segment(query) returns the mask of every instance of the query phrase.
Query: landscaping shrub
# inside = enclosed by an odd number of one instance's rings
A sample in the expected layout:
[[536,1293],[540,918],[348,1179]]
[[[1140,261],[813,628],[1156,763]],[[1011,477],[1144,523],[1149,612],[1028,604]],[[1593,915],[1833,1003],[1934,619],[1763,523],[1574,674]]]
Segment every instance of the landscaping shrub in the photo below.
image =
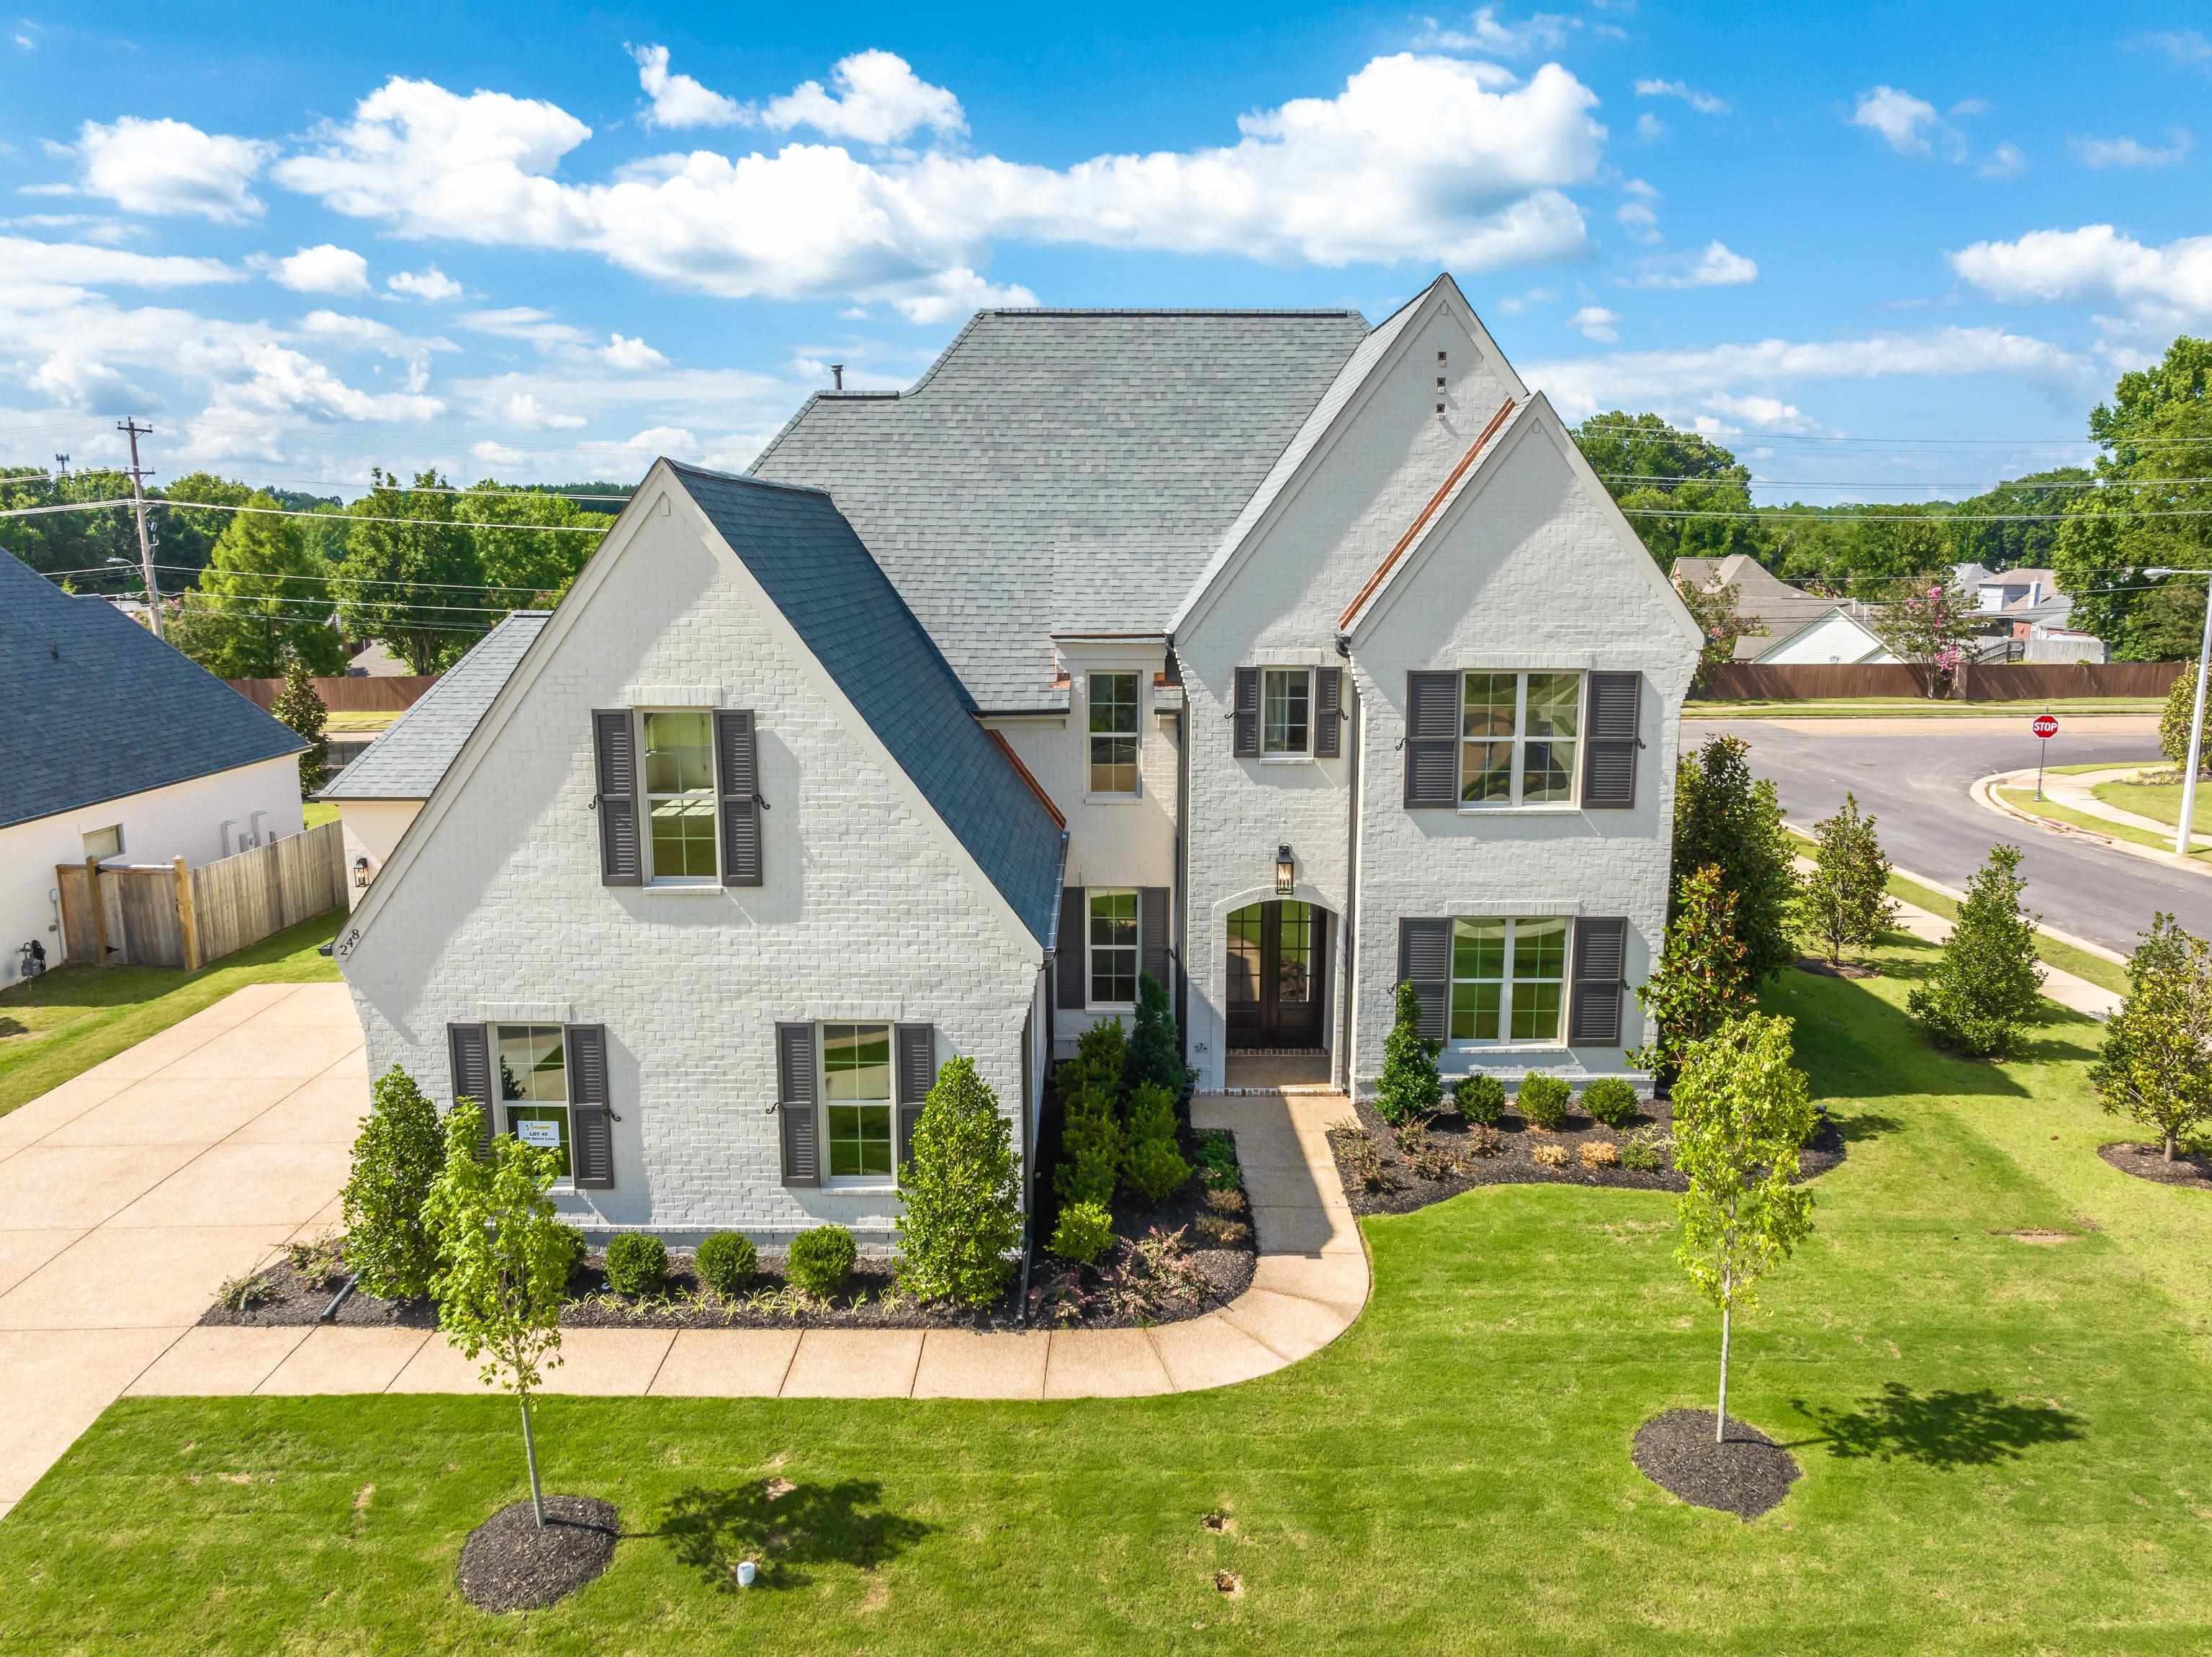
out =
[[1195,1073],[1183,1063],[1179,1031],[1166,988],[1150,973],[1139,975],[1134,1025],[1127,1045],[1124,1080],[1131,1093],[1148,1083],[1164,1087],[1178,1104],[1188,1096]]
[[1452,1087],[1452,1097],[1456,1112],[1468,1123],[1495,1126],[1503,1119],[1507,1095],[1503,1083],[1495,1075],[1479,1071],[1459,1078]]
[[850,1234],[839,1227],[823,1226],[805,1230],[793,1240],[787,1253],[787,1275],[793,1286],[811,1297],[827,1300],[847,1284],[857,1259],[857,1247]]
[[757,1247],[746,1234],[724,1230],[706,1237],[695,1252],[694,1263],[697,1276],[707,1288],[722,1300],[733,1300],[744,1291],[757,1271]]
[[259,1275],[249,1273],[224,1282],[217,1289],[216,1304],[234,1312],[248,1311],[276,1297],[276,1288]]
[[1020,1187],[1011,1144],[1011,1130],[992,1088],[980,1077],[971,1059],[963,1055],[943,1065],[914,1129],[912,1154],[902,1179],[902,1207],[897,1223],[900,1285],[920,1299],[984,1307],[997,1300],[1015,1265],[1022,1225]]
[[365,1293],[384,1299],[410,1300],[426,1295],[438,1261],[422,1218],[423,1204],[445,1161],[445,1137],[435,1107],[404,1069],[396,1065],[374,1084],[372,1112],[363,1124],[353,1146],[350,1173],[343,1193],[346,1260]]
[[1371,1135],[1365,1129],[1351,1129],[1339,1135],[1339,1147],[1345,1169],[1362,1189],[1370,1191],[1383,1191],[1396,1189],[1400,1183],[1394,1171],[1384,1162]]
[[564,1224],[556,1224],[551,1234],[553,1243],[562,1250],[563,1280],[585,1261],[587,1251],[587,1241],[581,1231],[574,1227]]
[[1249,1207],[1248,1200],[1241,1191],[1234,1189],[1218,1190],[1209,1189],[1204,1192],[1204,1202],[1208,1209],[1218,1214],[1232,1216],[1245,1213]]
[[1232,1136],[1224,1130],[1203,1130],[1196,1135],[1200,1171],[1205,1184],[1210,1192],[1241,1191],[1243,1184]]
[[1103,1095],[1108,1108],[1118,1115],[1127,1071],[1127,1035],[1118,1017],[1110,1017],[1096,1023],[1079,1036],[1075,1057],[1060,1064],[1054,1076],[1062,1100],[1069,1102],[1086,1093],[1096,1092]]
[[1814,870],[1800,883],[1800,917],[1808,933],[1822,946],[1832,965],[1839,965],[1846,946],[1869,947],[1897,922],[1899,905],[1886,893],[1892,867],[1877,838],[1875,817],[1861,815],[1854,795],[1847,792],[1843,807],[1834,814],[1814,824]]
[[1496,1128],[1489,1125],[1478,1124],[1470,1127],[1463,1139],[1463,1150],[1467,1155],[1480,1158],[1486,1158],[1501,1154],[1504,1148],[1503,1136]]
[[1538,1075],[1524,1077],[1515,1100],[1519,1114],[1531,1128],[1556,1131],[1565,1121],[1572,1093],[1565,1081],[1556,1076]]
[[1638,1099],[1634,1086],[1621,1077],[1607,1077],[1593,1082],[1584,1088],[1581,1100],[1583,1111],[1593,1120],[1616,1130],[1626,1129],[1639,1114]]
[[2160,1135],[2165,1161],[2173,1161],[2181,1143],[2212,1118],[2212,946],[2183,929],[2172,915],[2159,911],[2126,965],[2130,992],[2108,1022],[2100,1054],[2087,1075],[2107,1113],[2127,1115]]
[[1091,1203],[1103,1207],[1109,1205],[1119,1180],[1124,1140],[1121,1125],[1096,1089],[1069,1101],[1064,1121],[1060,1164],[1054,1173],[1054,1191],[1063,1203]]
[[1600,1141],[1589,1141],[1579,1146],[1579,1160],[1583,1167],[1595,1169],[1613,1167],[1620,1165],[1621,1159],[1618,1148],[1613,1142]]
[[1443,1180],[1458,1172],[1457,1160],[1449,1151],[1429,1140],[1426,1120],[1418,1119],[1396,1130],[1396,1144],[1407,1169],[1418,1179],[1431,1181]]
[[1201,1236],[1220,1246],[1230,1247],[1241,1246],[1250,1235],[1250,1228],[1246,1223],[1212,1213],[1197,1215],[1194,1223]]
[[2022,1025],[2033,1017],[2045,975],[2037,959],[2035,927],[2039,917],[2025,912],[2019,900],[2025,882],[2019,874],[2020,848],[2000,843],[1970,881],[1960,906],[1958,917],[1929,978],[1907,996],[1908,1010],[1939,1043],[1971,1057],[2003,1057],[2014,1048]]
[[1062,1205],[1048,1246],[1050,1253],[1081,1266],[1092,1264],[1114,1247],[1115,1241],[1110,1215],[1103,1204],[1084,1200]]
[[1721,871],[1719,885],[1734,898],[1733,934],[1743,945],[1742,967],[1747,982],[1753,987],[1796,956],[1793,923],[1798,885],[1792,850],[1783,827],[1775,785],[1771,779],[1753,780],[1747,762],[1748,746],[1737,737],[1717,734],[1680,762],[1675,802],[1668,947],[1672,950],[1674,925],[1680,908],[1681,883],[1688,874],[1712,865]]
[[1656,1124],[1651,1124],[1628,1136],[1620,1142],[1619,1151],[1620,1166],[1629,1170],[1646,1173],[1663,1171],[1668,1165],[1672,1148],[1672,1136]]
[[344,1269],[340,1239],[326,1234],[310,1240],[290,1243],[287,1251],[288,1264],[295,1275],[308,1284],[323,1284],[338,1276]]
[[1717,864],[1697,868],[1677,880],[1662,957],[1636,992],[1646,1019],[1647,1041],[1630,1057],[1638,1068],[1651,1069],[1662,1087],[1671,1083],[1689,1046],[1717,1029],[1726,1020],[1752,1010],[1755,999],[1747,947],[1737,935],[1737,898]]
[[1568,1166],[1571,1159],[1567,1147],[1556,1142],[1537,1144],[1531,1151],[1532,1160],[1539,1166],[1552,1169],[1561,1169]]
[[1442,1090],[1436,1060],[1441,1044],[1419,1033],[1419,996],[1410,980],[1397,985],[1394,1023],[1385,1039],[1383,1065],[1376,1084],[1375,1108],[1386,1121],[1396,1124],[1419,1115],[1434,1114],[1441,1104]]
[[665,1287],[667,1275],[667,1255],[665,1245],[658,1237],[635,1232],[618,1234],[608,1242],[605,1253],[605,1269],[608,1286],[614,1293],[641,1296],[659,1294]]
[[1150,1080],[1137,1086],[1131,1094],[1123,1169],[1125,1181],[1131,1192],[1148,1202],[1158,1202],[1182,1185],[1191,1177],[1191,1165],[1179,1154],[1175,1097],[1167,1087]]
[[[2160,751],[2176,769],[2177,776],[2186,769],[2194,710],[2195,695],[2199,670],[2199,662],[2195,658],[2185,663],[2171,685],[2161,714],[2159,733]],[[2200,766],[2209,756],[2200,754]]]

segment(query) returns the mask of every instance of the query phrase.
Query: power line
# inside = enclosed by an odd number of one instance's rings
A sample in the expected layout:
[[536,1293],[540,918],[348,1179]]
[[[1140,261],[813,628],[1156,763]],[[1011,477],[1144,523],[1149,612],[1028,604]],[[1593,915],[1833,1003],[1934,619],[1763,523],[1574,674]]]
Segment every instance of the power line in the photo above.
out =
[[[335,570],[329,576],[301,575],[287,572],[226,571],[222,573],[246,576],[257,580],[286,580],[361,586],[388,586],[480,592],[500,592],[532,594],[548,590],[544,588],[488,583],[453,583],[351,576]],[[156,567],[177,572],[191,572],[194,565],[164,564]]]
[[[1811,512],[1779,508],[1735,510],[1625,507],[1620,509],[1628,516],[1695,519],[1729,519],[1767,522],[1795,521],[1815,523],[1908,522],[1920,524],[1947,524],[1975,522],[2019,523],[2063,522],[2078,521],[2084,515],[2073,514],[1853,513],[1843,516],[1833,508]],[[2100,520],[2117,518],[2187,518],[2212,517],[2212,509],[2137,509],[2129,508],[2098,514]]]

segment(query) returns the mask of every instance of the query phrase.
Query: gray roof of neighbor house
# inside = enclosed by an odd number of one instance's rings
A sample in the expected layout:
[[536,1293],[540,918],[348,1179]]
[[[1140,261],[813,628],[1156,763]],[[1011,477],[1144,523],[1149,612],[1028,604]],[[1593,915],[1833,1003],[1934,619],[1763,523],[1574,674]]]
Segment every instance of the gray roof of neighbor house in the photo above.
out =
[[1762,624],[1765,632],[1740,636],[1734,652],[1735,660],[1757,660],[1782,642],[1840,607],[1863,624],[1869,620],[1864,605],[1809,593],[1784,582],[1748,555],[1736,554],[1717,560],[1695,557],[1677,557],[1670,572],[1675,580],[1701,588],[1733,584],[1737,588],[1736,612],[1741,618]]
[[318,795],[325,800],[427,799],[552,613],[549,612],[520,611],[508,613],[414,704]]
[[1054,692],[1051,633],[1077,631],[1159,632],[1222,539],[1369,330],[1357,311],[988,310],[978,313],[919,381],[906,393],[821,393],[811,398],[752,466],[756,478],[825,488],[981,707],[992,712],[1064,708],[1065,692]]
[[307,746],[295,733],[99,597],[71,596],[5,551],[0,551],[0,827],[298,752]]
[[1041,944],[1052,946],[1066,848],[1064,831],[1036,790],[975,716],[977,704],[827,492],[712,472],[669,463],[672,471],[945,824]]

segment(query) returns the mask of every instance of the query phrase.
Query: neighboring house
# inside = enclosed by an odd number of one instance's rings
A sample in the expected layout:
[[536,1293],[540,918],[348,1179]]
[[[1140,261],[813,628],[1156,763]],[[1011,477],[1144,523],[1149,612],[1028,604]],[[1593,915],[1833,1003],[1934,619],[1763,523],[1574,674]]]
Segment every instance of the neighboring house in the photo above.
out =
[[888,1243],[907,1135],[939,1063],[965,1054],[998,1093],[1030,1173],[1048,1065],[1095,1020],[1130,1016],[1146,972],[1176,996],[1200,1087],[1237,1086],[1242,1054],[1305,1054],[1313,1079],[1371,1087],[1399,982],[1412,981],[1447,1073],[1620,1075],[1644,1030],[1633,996],[1662,939],[1680,708],[1698,652],[1698,630],[1545,399],[1529,393],[1447,277],[1372,330],[1352,312],[982,312],[908,393],[816,395],[740,479],[659,461],[438,780],[338,942],[376,1071],[403,1063],[440,1097],[498,1095],[497,1125],[562,1148],[564,1210],[587,1224],[687,1234],[728,1225],[770,1239],[828,1221]]
[[25,941],[41,943],[50,966],[62,958],[56,867],[93,859],[126,864],[169,864],[180,855],[193,868],[302,829],[296,734],[101,598],[70,596],[11,556],[0,558],[0,984],[17,979]]
[[520,611],[508,613],[319,793],[318,798],[336,803],[343,826],[346,859],[350,873],[349,900],[355,904],[374,877],[551,613]]
[[1829,608],[1787,636],[1758,641],[1765,647],[1753,660],[1762,665],[1832,664],[1894,664],[1901,661],[1873,631],[1866,606],[1828,600]]
[[1813,594],[1784,582],[1749,555],[1737,554],[1717,560],[1687,556],[1675,559],[1672,577],[1697,589],[1710,590],[1732,584],[1737,590],[1735,612],[1764,631],[1747,632],[1737,639],[1733,658],[1739,661],[1779,665],[1874,662],[1892,663],[1898,660],[1872,631],[1870,608],[1861,602]]

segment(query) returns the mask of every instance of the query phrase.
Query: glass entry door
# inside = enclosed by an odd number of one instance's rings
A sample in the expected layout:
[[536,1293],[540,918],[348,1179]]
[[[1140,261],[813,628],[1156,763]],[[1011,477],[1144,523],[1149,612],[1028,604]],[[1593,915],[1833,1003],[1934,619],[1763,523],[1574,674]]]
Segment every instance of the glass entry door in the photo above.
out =
[[1233,912],[1228,919],[1227,972],[1230,1047],[1319,1048],[1321,1045],[1327,911],[1306,902],[1280,900],[1253,905]]

